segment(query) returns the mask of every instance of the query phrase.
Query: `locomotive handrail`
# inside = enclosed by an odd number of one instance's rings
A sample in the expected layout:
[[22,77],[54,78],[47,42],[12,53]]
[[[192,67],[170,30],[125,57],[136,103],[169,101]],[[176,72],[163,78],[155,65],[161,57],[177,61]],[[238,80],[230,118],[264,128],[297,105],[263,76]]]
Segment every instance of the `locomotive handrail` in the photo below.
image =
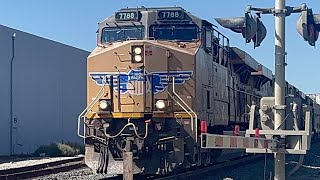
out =
[[143,40],[155,40],[155,38],[153,37],[147,37],[143,38]]
[[117,77],[117,86],[118,92],[117,97],[118,95],[118,111],[121,112],[121,96],[120,98],[121,94],[120,83],[120,78],[121,76],[119,72],[119,75]]
[[[193,123],[194,125],[193,121],[193,117],[191,113],[186,109],[184,109],[186,108],[182,106],[181,103],[180,103],[176,101],[177,104],[188,114],[191,118],[191,129],[193,132]],[[179,122],[178,121],[178,123],[179,123]]]
[[257,98],[261,98],[263,96],[257,95],[250,93],[240,90],[233,88],[228,85],[227,87],[228,87],[232,90],[243,93],[244,94],[252,96]]
[[[177,102],[178,105],[182,108],[190,115],[191,119],[191,129],[193,133],[195,130],[194,136],[195,134],[195,142],[197,142],[197,115],[187,104],[175,91],[175,77],[171,77],[174,79],[172,79],[173,89],[172,87],[173,91],[173,94],[187,107],[192,114],[194,114],[196,121],[195,119],[195,123],[193,121],[193,117],[181,104]],[[195,124],[195,126],[193,125]]]
[[[106,83],[106,75],[103,79],[103,84],[93,101],[79,114],[78,119],[78,129],[77,133],[79,137],[84,138],[85,138],[85,128],[84,126],[84,131],[83,136],[80,132],[80,122],[82,117],[85,117],[92,108],[95,103],[96,105],[96,102],[100,99],[103,94],[104,93],[100,93],[105,91],[104,90]],[[100,137],[95,137],[98,138]]]
[[145,121],[145,133],[143,137],[139,135],[138,131],[137,133],[137,129],[135,125],[135,124],[130,122],[130,118],[128,118],[128,122],[117,134],[112,136],[112,135],[107,134],[105,130],[104,133],[107,138],[115,138],[121,135],[124,130],[129,126],[132,126],[136,136],[140,139],[145,139],[148,135],[148,127],[150,120]]

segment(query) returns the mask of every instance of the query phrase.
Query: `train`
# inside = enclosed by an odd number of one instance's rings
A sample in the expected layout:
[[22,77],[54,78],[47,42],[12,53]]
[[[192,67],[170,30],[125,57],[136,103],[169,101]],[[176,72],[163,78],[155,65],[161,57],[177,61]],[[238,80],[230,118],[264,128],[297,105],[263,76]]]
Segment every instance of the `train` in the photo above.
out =
[[[85,162],[95,173],[114,174],[123,174],[123,151],[131,152],[133,157],[133,172],[146,175],[159,174],[167,174],[174,171],[197,166],[212,164],[223,154],[220,150],[201,149],[200,142],[201,126],[205,125],[206,132],[213,134],[223,134],[231,131],[237,125],[243,130],[248,128],[250,105],[259,103],[260,97],[273,96],[273,76],[272,71],[258,62],[247,53],[237,47],[231,47],[229,38],[217,30],[213,24],[192,14],[181,7],[168,7],[154,8],[139,7],[121,9],[98,24],[97,39],[97,46],[87,58],[87,106],[78,119],[78,134],[84,138],[85,148]],[[286,89],[286,96],[297,97],[303,102],[313,107],[313,118],[314,134],[319,134],[319,105],[294,86],[287,82]]]

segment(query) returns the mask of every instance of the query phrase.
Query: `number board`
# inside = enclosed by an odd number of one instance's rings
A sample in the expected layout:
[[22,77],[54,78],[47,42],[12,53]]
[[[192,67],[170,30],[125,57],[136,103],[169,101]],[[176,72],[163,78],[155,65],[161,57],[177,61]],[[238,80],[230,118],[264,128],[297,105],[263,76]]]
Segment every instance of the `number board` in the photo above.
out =
[[117,12],[115,15],[115,19],[118,21],[139,21],[141,16],[139,15],[142,14],[138,11],[135,11],[131,12]]
[[163,11],[158,11],[158,19],[174,20],[176,19],[179,20],[184,19],[184,12],[180,10],[161,10]]

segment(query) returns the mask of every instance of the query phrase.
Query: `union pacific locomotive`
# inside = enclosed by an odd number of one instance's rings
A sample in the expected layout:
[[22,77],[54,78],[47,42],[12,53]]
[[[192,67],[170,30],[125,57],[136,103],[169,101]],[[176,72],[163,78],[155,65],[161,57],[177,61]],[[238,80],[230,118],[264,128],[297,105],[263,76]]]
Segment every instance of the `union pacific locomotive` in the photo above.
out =
[[[99,28],[97,32],[97,46],[89,56],[87,63],[87,108],[79,115],[78,130],[79,135],[85,139],[86,154],[85,159],[86,164],[97,173],[121,174],[123,169],[123,151],[130,151],[133,155],[133,165],[134,173],[149,174],[165,174],[176,169],[209,164],[216,161],[222,151],[201,149],[199,141],[201,130],[200,123],[207,133],[220,134],[232,130],[234,125],[240,125],[242,129],[248,128],[248,114],[251,104],[258,104],[261,97],[273,95],[273,78],[272,71],[260,64],[247,53],[236,47],[230,47],[228,38],[215,29],[211,23],[195,16],[180,7],[156,8],[122,8],[113,15],[99,23]],[[299,90],[287,83],[286,94],[307,99]],[[84,129],[80,128],[84,122]]]

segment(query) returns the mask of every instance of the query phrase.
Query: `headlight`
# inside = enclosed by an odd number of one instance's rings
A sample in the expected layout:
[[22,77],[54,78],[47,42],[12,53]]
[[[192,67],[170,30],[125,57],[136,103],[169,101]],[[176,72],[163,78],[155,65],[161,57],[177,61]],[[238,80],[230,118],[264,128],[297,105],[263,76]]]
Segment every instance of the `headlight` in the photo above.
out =
[[143,63],[144,59],[144,50],[143,46],[132,46],[131,49],[131,57],[132,63]]
[[141,62],[142,60],[142,59],[141,55],[135,55],[134,59],[136,63],[137,62]]
[[137,48],[134,48],[134,53],[138,55],[140,55],[142,51],[143,50],[139,47],[135,47]]
[[110,104],[107,100],[101,100],[99,103],[99,105],[100,109],[105,110],[107,110],[109,108]]
[[158,100],[156,103],[156,107],[161,110],[165,108],[166,106],[166,102],[163,100]]

